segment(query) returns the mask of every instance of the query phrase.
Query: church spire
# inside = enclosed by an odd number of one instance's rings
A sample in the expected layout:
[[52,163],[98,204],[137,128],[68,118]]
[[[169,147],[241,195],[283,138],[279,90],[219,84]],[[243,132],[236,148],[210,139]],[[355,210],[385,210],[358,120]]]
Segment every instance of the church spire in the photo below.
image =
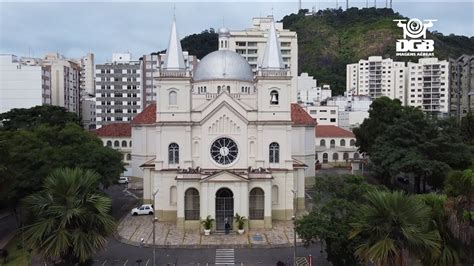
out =
[[176,21],[174,17],[173,19],[173,23],[172,24],[168,47],[166,54],[165,63],[164,61],[163,69],[176,70],[184,70],[185,68],[185,64],[181,45],[180,40],[178,36],[176,26]]
[[262,69],[284,69],[285,67],[282,58],[280,44],[276,31],[274,21],[272,20],[271,26],[269,31],[265,49],[263,56],[262,65]]

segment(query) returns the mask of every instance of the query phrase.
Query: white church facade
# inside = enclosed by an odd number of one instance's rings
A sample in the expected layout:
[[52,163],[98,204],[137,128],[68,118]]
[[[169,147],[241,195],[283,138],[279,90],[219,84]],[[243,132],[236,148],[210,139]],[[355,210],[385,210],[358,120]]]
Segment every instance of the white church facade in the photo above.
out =
[[249,228],[272,228],[272,220],[291,220],[295,209],[304,209],[304,187],[305,177],[314,176],[315,151],[314,134],[316,122],[297,104],[291,102],[292,84],[289,68],[283,64],[277,32],[274,26],[270,27],[264,56],[257,71],[253,72],[248,62],[240,55],[228,49],[226,29],[219,30],[219,50],[206,55],[197,65],[193,72],[186,68],[174,20],[165,60],[155,80],[158,102],[149,106],[132,121],[132,170],[135,175],[143,176],[144,187],[143,194],[144,202],[153,203],[159,221],[176,222],[179,229],[200,229],[200,221],[209,215],[216,220],[213,230],[223,230],[225,217],[232,221],[236,213],[249,218]]

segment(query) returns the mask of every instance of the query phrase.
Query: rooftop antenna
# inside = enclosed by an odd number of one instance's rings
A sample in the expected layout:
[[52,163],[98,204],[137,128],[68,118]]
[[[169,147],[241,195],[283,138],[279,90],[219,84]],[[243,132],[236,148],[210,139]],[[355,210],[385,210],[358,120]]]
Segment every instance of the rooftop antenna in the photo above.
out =
[[376,0],[374,0],[374,8],[377,8],[376,4]]
[[175,20],[176,16],[176,11],[175,13],[176,9],[176,4],[174,4],[173,7],[173,17]]
[[346,10],[348,10],[349,6],[349,0],[346,0]]
[[392,9],[392,0],[390,0],[390,9]]
[[366,0],[366,8],[368,8],[368,0]]
[[338,9],[338,0],[336,0],[336,9]]
[[388,0],[386,0],[386,1],[385,5],[386,3],[385,8],[388,8]]
[[297,12],[298,14],[301,9],[302,9],[302,5],[301,0],[299,0],[299,1],[298,5],[299,3],[298,8],[298,12]]

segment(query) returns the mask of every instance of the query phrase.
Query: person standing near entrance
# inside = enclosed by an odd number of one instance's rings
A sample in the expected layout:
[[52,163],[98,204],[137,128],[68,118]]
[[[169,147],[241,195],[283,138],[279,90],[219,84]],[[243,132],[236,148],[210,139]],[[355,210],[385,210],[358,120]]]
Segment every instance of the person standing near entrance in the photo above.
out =
[[224,221],[225,221],[225,234],[228,234],[230,229],[230,226],[228,218],[226,217]]

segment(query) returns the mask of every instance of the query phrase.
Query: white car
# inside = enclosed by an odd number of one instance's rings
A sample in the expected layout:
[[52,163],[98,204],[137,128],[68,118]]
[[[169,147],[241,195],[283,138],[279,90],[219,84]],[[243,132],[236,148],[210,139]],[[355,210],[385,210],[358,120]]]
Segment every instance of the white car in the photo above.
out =
[[153,206],[150,204],[143,204],[142,206],[135,208],[134,207],[131,211],[131,214],[135,216],[140,215],[153,215],[154,211]]
[[124,176],[121,176],[118,181],[119,184],[128,184],[129,182],[129,178]]

